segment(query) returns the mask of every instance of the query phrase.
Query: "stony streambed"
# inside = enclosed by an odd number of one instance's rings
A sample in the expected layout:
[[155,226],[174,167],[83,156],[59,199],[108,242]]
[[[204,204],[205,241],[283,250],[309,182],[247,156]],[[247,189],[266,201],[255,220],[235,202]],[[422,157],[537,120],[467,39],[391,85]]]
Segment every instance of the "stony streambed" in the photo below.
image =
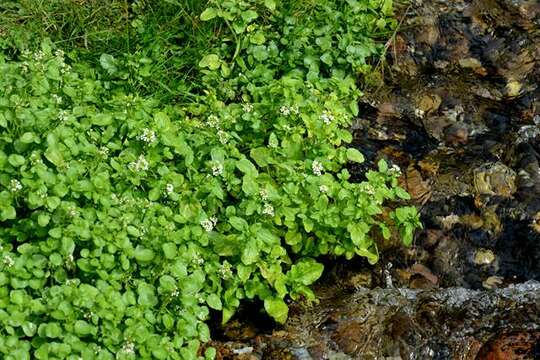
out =
[[380,65],[385,78],[378,86],[370,86],[361,106],[361,115],[354,127],[355,146],[365,154],[368,162],[350,170],[359,176],[382,157],[403,169],[402,184],[413,195],[413,204],[421,209],[424,229],[418,233],[413,248],[403,249],[397,242],[385,243],[381,262],[374,268],[359,260],[350,264],[336,263],[335,259],[328,259],[328,273],[317,288],[321,303],[310,308],[295,304],[289,321],[283,328],[275,327],[263,316],[246,308],[237,321],[216,332],[220,358],[254,359],[540,359],[540,128],[540,2],[523,0],[417,1],[399,6],[403,19],[400,30],[389,44],[387,62]]

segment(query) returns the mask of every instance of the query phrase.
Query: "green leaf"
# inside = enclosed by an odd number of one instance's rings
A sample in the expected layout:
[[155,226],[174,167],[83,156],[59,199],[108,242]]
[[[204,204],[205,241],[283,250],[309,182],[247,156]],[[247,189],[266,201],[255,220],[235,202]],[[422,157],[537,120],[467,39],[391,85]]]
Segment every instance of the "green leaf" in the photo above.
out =
[[39,226],[43,227],[47,226],[50,220],[50,216],[47,214],[40,214],[38,217],[38,222]]
[[251,161],[250,161],[246,158],[242,158],[236,162],[236,167],[242,172],[247,175],[255,176],[259,173],[258,172],[256,168]]
[[290,271],[287,273],[287,277],[290,281],[298,283],[305,285],[309,285],[316,281],[321,276],[324,269],[323,265],[310,258],[300,260],[297,264],[292,266]]
[[15,167],[19,167],[23,165],[25,162],[25,158],[22,156],[18,154],[12,154],[8,156],[8,161],[11,165]]
[[101,67],[107,71],[109,75],[114,75],[118,70],[118,69],[116,65],[116,61],[112,55],[108,54],[102,54],[100,57],[100,63]]
[[218,55],[214,54],[211,54],[204,56],[199,63],[199,66],[203,68],[208,68],[211,70],[216,70],[220,68],[221,62]]
[[264,0],[264,4],[269,10],[274,11],[276,8],[276,4],[275,0]]
[[246,195],[254,195],[258,194],[259,190],[259,187],[254,176],[246,175],[242,177],[242,189]]
[[396,195],[400,198],[406,200],[410,200],[411,198],[411,196],[405,190],[400,187],[395,187],[394,190]]
[[134,252],[134,256],[137,261],[145,262],[149,262],[152,261],[155,255],[153,251],[150,249],[146,249],[138,245]]
[[257,19],[258,15],[256,11],[252,10],[246,10],[248,11],[243,11],[241,14],[242,19],[247,23],[249,23]]
[[363,163],[364,161],[365,160],[363,155],[356,149],[352,148],[348,148],[347,151],[347,158],[350,162],[351,161],[359,163]]
[[252,239],[248,241],[248,242],[245,246],[242,251],[241,260],[244,265],[249,265],[254,263],[258,260],[259,256],[259,251],[256,240]]
[[234,217],[229,218],[229,222],[232,226],[235,229],[242,232],[244,231],[248,228],[248,224],[246,220],[242,218],[236,216],[232,216]]
[[77,335],[81,335],[83,336],[87,335],[94,334],[96,330],[94,326],[83,320],[77,320],[74,325],[74,330]]
[[378,163],[378,168],[379,172],[386,173],[388,170],[388,166],[387,162],[383,159],[380,159]]
[[285,302],[281,299],[277,298],[268,298],[264,300],[264,305],[265,309],[270,316],[277,322],[283,324],[287,320],[288,314],[288,307]]
[[208,21],[216,17],[217,15],[217,10],[214,8],[211,7],[207,8],[201,13],[200,18],[203,21]]
[[217,294],[213,293],[212,292],[206,299],[206,301],[209,307],[215,310],[221,310],[222,308],[222,304],[221,300]]

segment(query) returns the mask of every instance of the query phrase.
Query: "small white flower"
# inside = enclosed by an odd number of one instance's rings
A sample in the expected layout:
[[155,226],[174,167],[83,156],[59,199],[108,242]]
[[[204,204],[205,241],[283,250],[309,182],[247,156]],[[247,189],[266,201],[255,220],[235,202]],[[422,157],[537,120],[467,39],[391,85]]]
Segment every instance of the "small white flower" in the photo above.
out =
[[204,264],[204,259],[199,255],[201,254],[196,253],[193,255],[192,262],[192,263],[196,265],[200,265]]
[[67,120],[69,115],[68,111],[62,110],[60,110],[58,114],[58,119],[63,122]]
[[141,154],[137,160],[132,162],[128,165],[129,169],[136,172],[144,171],[148,170],[149,166],[148,162],[145,158],[143,154]]
[[174,185],[170,183],[169,182],[166,186],[166,192],[167,194],[171,194],[174,190]]
[[268,193],[266,189],[262,188],[261,190],[260,188],[259,194],[261,197],[261,199],[265,201],[268,200]]
[[107,158],[109,154],[109,150],[110,151],[108,147],[104,146],[102,146],[98,151],[98,152],[102,157]]
[[68,215],[71,217],[76,217],[78,214],[78,212],[76,208],[74,207],[70,207],[68,210]]
[[334,120],[334,116],[329,112],[325,110],[322,114],[321,116],[321,120],[327,125],[332,124],[330,123]]
[[222,265],[221,263],[219,270],[218,268],[218,273],[221,278],[225,280],[231,279],[233,275],[232,268],[231,264],[230,264],[226,261],[224,261]]
[[322,193],[327,193],[329,189],[328,188],[326,185],[320,185],[319,187],[319,191]]
[[63,59],[65,54],[63,53],[65,52],[60,49],[57,49],[55,52],[55,56],[58,58]]
[[366,184],[368,185],[365,185],[363,190],[366,194],[370,195],[374,195],[375,193],[375,188],[370,184]]
[[217,134],[218,136],[219,141],[223,144],[226,144],[228,141],[228,136],[226,132],[222,130],[218,130]]
[[312,169],[313,173],[317,176],[321,176],[322,175],[322,171],[324,170],[323,166],[319,161],[315,160],[314,160],[312,164]]
[[200,224],[205,230],[205,231],[210,232],[212,231],[217,223],[217,218],[213,217],[201,221]]
[[62,97],[60,97],[60,96],[56,94],[52,94],[51,96],[52,98],[56,103],[57,104],[61,104],[62,102]]
[[390,168],[390,172],[396,174],[400,174],[401,172],[401,170],[399,166],[395,164]]
[[218,117],[214,115],[210,115],[207,120],[209,126],[213,128],[219,128],[219,119]]
[[9,189],[11,192],[17,192],[22,189],[22,185],[18,180],[14,179],[13,178],[10,182]]
[[249,104],[244,104],[243,107],[243,111],[247,113],[251,113],[253,110],[253,105]]
[[274,216],[274,207],[269,203],[265,203],[263,208],[262,213],[265,215],[272,216],[270,217]]
[[14,264],[15,263],[13,259],[9,255],[5,255],[3,259],[3,263],[8,267],[12,267]]
[[133,342],[128,341],[124,343],[122,347],[121,352],[128,354],[134,354],[135,352],[135,346]]
[[213,176],[218,176],[222,175],[224,168],[223,170],[223,165],[219,163],[218,163],[212,167],[212,170]]
[[287,116],[291,114],[291,108],[287,106],[284,105],[280,107],[280,112],[285,116]]
[[175,289],[171,294],[172,297],[178,297],[179,295],[179,290],[177,289]]
[[35,52],[33,55],[34,60],[36,61],[40,61],[44,59],[45,55],[43,51],[39,50],[40,51]]
[[156,135],[154,131],[150,129],[146,128],[144,130],[143,128],[143,133],[137,137],[138,140],[151,144],[156,141]]

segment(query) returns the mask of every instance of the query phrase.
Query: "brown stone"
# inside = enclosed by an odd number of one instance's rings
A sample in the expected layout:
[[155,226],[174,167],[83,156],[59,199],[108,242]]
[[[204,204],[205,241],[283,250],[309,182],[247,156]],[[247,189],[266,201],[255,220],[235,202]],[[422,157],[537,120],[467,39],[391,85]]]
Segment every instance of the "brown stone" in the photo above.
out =
[[476,357],[476,360],[529,360],[540,359],[540,330],[534,331],[518,331],[507,333],[502,333],[497,335],[491,339],[481,348]]

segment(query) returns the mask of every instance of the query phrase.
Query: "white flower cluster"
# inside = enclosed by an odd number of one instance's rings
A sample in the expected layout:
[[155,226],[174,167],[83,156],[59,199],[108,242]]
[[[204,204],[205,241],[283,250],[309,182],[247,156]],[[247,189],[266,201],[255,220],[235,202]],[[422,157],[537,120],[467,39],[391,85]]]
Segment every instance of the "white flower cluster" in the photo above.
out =
[[218,117],[214,115],[211,115],[207,118],[207,122],[210,127],[218,129],[219,127],[219,119]]
[[263,209],[262,212],[264,215],[273,216],[274,216],[274,207],[269,203],[264,203]]
[[219,141],[223,144],[226,144],[228,141],[228,136],[226,132],[222,130],[218,130],[217,134],[218,136]]
[[148,170],[149,166],[148,162],[145,158],[143,154],[141,154],[137,160],[132,162],[128,165],[129,169],[136,172],[144,171]]
[[375,193],[375,188],[370,184],[365,184],[364,188],[363,186],[363,190],[366,194],[370,195],[374,195]]
[[205,231],[210,232],[213,230],[217,223],[217,219],[216,217],[212,217],[208,219],[206,219],[201,221],[200,224],[205,230]]
[[233,277],[232,266],[226,261],[224,261],[221,265],[217,272],[218,272],[219,276],[224,280],[227,280]]
[[328,125],[334,120],[334,116],[329,112],[325,110],[324,110],[320,118],[326,125]]
[[197,265],[201,265],[204,264],[204,259],[199,255],[201,254],[195,253],[193,256],[192,260],[191,260],[193,264]]
[[401,174],[401,170],[399,166],[395,164],[389,169],[389,172],[392,174]]
[[299,110],[298,106],[288,106],[284,105],[280,107],[280,113],[285,116],[288,116],[292,114],[298,115],[299,114]]
[[15,263],[13,259],[9,255],[5,255],[3,259],[3,263],[8,267],[12,267],[14,264]]
[[99,148],[98,152],[102,157],[107,158],[109,154],[109,150],[110,151],[108,147],[104,146],[103,146]]
[[155,133],[153,130],[146,128],[144,128],[142,134],[137,137],[138,140],[151,144],[156,141],[157,138]]
[[319,187],[319,191],[322,193],[327,193],[329,189],[328,188],[326,185],[320,185]]
[[266,189],[262,188],[261,188],[259,192],[259,194],[262,200],[264,201],[268,200],[268,193]]
[[64,110],[60,110],[58,114],[58,119],[63,122],[67,120],[69,115],[68,111]]
[[57,49],[55,52],[55,56],[60,59],[63,60],[65,55],[64,51],[60,49]]
[[317,176],[321,176],[324,169],[323,165],[318,161],[316,160],[314,160],[312,164],[312,169],[313,173]]
[[244,104],[243,107],[243,111],[247,113],[251,113],[253,110],[253,105],[249,104]]
[[174,185],[170,183],[168,183],[167,185],[166,183],[166,188],[165,190],[166,194],[171,194],[174,190]]
[[9,190],[12,192],[17,192],[22,189],[22,185],[19,180],[13,179],[10,181]]
[[223,169],[224,171],[223,165],[219,163],[216,163],[212,168],[213,177],[214,176],[219,176],[223,174]]
[[52,94],[51,96],[53,100],[54,100],[56,104],[61,104],[62,102],[62,97],[56,94]]
[[124,343],[120,351],[123,353],[128,354],[134,354],[135,352],[135,346],[133,342],[129,341],[128,341]]
[[70,207],[67,212],[70,217],[76,217],[78,214],[78,212],[76,208],[74,207]]
[[41,61],[45,58],[45,54],[41,49],[33,54],[33,59],[36,61]]
[[179,295],[179,291],[176,287],[175,289],[171,294],[172,297],[178,297]]

